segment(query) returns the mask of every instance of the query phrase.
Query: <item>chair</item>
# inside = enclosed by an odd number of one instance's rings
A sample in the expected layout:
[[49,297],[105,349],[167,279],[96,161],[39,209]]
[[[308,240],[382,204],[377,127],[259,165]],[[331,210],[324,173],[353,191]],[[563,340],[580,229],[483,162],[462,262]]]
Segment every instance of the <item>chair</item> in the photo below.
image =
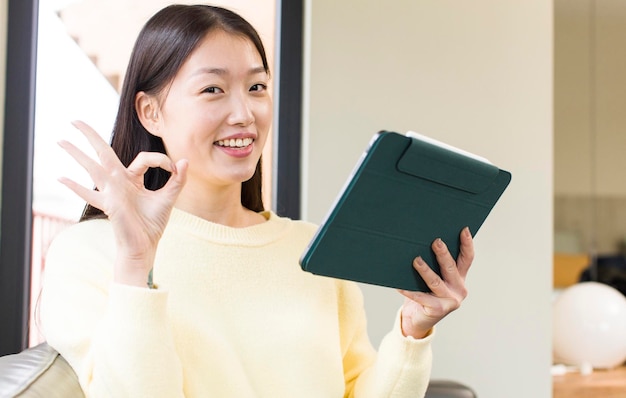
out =
[[[42,343],[34,347],[25,350],[17,354],[0,357],[0,398],[84,398],[78,379],[72,368],[62,356],[46,343]],[[476,398],[475,394],[470,388],[454,381],[438,380],[432,380],[429,386],[425,398]]]

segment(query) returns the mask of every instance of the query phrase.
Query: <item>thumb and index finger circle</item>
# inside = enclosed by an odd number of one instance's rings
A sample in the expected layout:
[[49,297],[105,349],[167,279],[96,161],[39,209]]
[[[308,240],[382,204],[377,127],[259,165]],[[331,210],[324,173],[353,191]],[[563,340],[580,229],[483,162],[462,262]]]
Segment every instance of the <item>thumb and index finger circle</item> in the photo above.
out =
[[[127,168],[129,172],[137,176],[145,174],[148,169],[158,167],[172,173],[172,176],[164,187],[165,189],[179,191],[186,182],[186,172],[188,165],[187,159],[182,159],[175,163],[165,154],[158,152],[140,152]],[[113,161],[118,165],[123,165],[111,147],[91,126],[80,120],[72,121],[72,125],[82,132],[96,152],[100,160],[103,164]]]

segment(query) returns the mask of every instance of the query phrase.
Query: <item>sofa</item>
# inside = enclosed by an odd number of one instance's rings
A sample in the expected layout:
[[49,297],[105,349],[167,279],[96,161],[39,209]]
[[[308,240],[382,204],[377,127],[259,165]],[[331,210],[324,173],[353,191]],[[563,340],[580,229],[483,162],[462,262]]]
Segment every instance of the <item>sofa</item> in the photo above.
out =
[[[0,398],[85,398],[76,375],[73,370],[64,358],[50,346],[44,342],[36,346],[27,349],[17,354],[0,357]],[[476,394],[468,387],[458,382],[445,380],[432,380],[428,388],[425,398],[476,398]]]

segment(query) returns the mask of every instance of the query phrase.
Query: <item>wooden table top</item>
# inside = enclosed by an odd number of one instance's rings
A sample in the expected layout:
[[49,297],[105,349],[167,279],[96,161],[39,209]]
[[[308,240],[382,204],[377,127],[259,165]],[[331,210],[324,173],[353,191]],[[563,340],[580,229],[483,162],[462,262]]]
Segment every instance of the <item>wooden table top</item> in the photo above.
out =
[[594,372],[588,375],[582,375],[579,373],[568,373],[564,375],[557,375],[553,376],[553,398],[622,398],[626,397],[626,366],[622,366],[617,368],[609,370],[594,370]]

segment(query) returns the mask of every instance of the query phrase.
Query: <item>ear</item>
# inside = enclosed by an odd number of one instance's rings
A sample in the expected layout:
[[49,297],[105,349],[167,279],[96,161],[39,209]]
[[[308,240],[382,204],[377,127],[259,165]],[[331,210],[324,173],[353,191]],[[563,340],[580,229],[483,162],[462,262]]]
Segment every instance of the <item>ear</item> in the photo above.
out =
[[135,108],[139,119],[144,128],[150,133],[158,137],[161,137],[160,132],[160,112],[157,99],[153,96],[151,96],[142,91],[136,94],[135,99]]

